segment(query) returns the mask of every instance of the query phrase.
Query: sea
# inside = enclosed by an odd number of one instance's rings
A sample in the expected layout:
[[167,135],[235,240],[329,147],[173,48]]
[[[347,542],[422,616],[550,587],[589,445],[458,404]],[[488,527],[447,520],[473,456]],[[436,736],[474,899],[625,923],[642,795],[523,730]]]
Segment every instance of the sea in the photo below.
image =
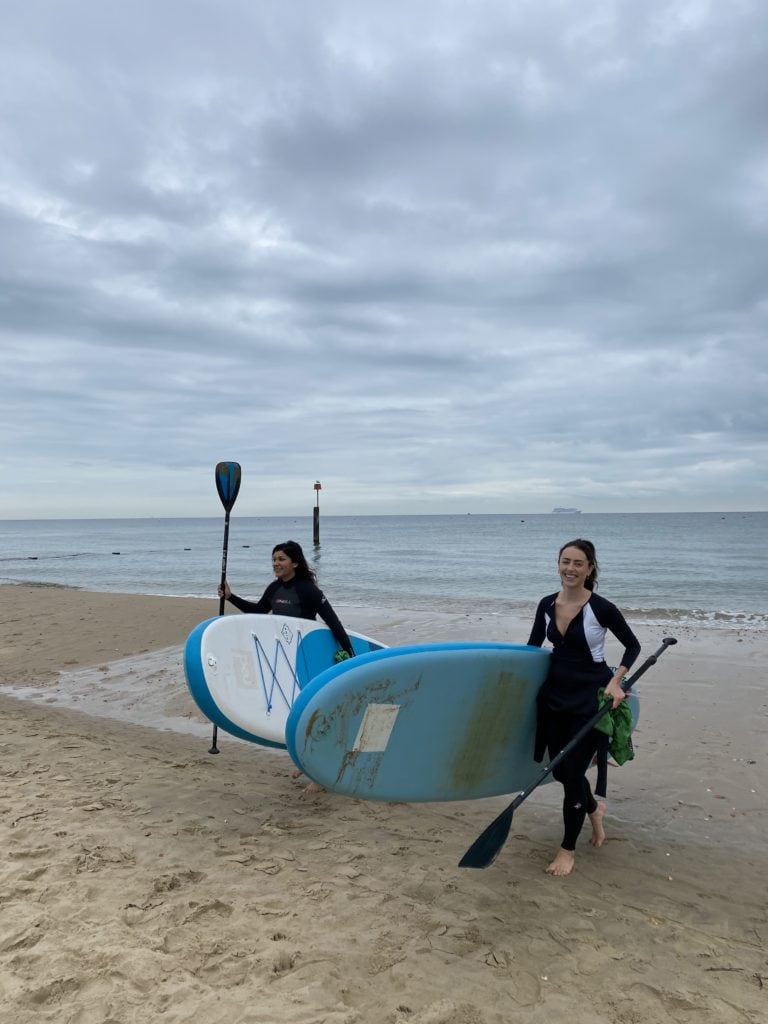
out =
[[[352,606],[390,610],[447,611],[530,617],[540,597],[559,588],[556,564],[559,547],[576,536],[590,538],[596,545],[600,570],[598,591],[618,605],[632,624],[662,627],[685,624],[727,629],[760,630],[768,625],[767,543],[768,512],[634,513],[566,513],[484,515],[322,516],[319,521],[319,544],[314,544],[312,516],[241,518],[232,513],[226,547],[227,579],[239,595],[257,598],[271,579],[271,549],[278,542],[293,539],[302,545],[324,591],[337,610]],[[225,552],[223,512],[221,518],[183,518],[0,520],[0,583],[81,588],[94,591],[211,598],[215,605]]]

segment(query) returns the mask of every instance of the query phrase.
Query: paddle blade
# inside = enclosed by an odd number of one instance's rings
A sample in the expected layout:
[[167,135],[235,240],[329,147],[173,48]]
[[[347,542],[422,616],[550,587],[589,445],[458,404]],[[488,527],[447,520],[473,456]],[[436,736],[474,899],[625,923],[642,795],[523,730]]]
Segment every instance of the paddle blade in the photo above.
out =
[[215,475],[217,491],[225,511],[229,512],[234,505],[240,488],[241,478],[241,466],[236,462],[221,462],[216,465]]
[[510,805],[497,817],[473,843],[459,862],[459,867],[480,868],[486,868],[494,861],[505,843],[509,835],[515,806]]

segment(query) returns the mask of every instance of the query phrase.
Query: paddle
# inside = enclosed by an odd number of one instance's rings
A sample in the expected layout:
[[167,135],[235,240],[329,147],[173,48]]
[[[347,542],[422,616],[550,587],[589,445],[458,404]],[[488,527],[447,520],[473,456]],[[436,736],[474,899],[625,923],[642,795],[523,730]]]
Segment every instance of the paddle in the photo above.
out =
[[[224,532],[221,577],[221,587],[223,592],[226,576],[230,511],[234,505],[240,488],[241,478],[241,466],[235,462],[221,462],[216,465],[215,474],[216,488],[225,511]],[[214,723],[212,737],[212,745],[208,752],[212,754],[218,754],[217,740],[218,728]],[[219,615],[224,615],[225,599],[222,591],[219,606]]]
[[[508,837],[514,812],[537,787],[544,782],[553,769],[566,757],[610,709],[612,705],[609,701],[581,728],[573,738],[552,760],[532,784],[518,795],[498,817],[492,822],[470,847],[459,862],[459,867],[484,868],[488,866],[494,861]],[[669,637],[663,640],[661,647],[645,661],[633,675],[624,679],[621,685],[624,691],[628,691],[632,686],[658,659],[668,647],[677,643],[677,639]]]

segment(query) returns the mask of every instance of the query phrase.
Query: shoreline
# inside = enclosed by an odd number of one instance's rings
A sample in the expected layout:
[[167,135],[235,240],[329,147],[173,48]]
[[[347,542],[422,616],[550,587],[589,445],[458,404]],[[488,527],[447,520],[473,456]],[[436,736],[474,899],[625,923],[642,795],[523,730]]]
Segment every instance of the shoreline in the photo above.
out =
[[[1,587],[2,838],[6,852],[0,871],[0,992],[16,1023],[97,1024],[161,1019],[180,1024],[196,1017],[247,1024],[506,1024],[567,1018],[577,1024],[758,1023],[768,1008],[766,741],[768,699],[759,674],[768,641],[761,636],[690,629],[639,685],[642,707],[635,762],[609,772],[607,843],[595,851],[582,834],[573,875],[555,880],[543,871],[559,841],[559,786],[541,786],[515,814],[509,840],[494,866],[477,873],[456,868],[462,852],[508,802],[507,798],[440,804],[377,804],[324,794],[311,796],[290,776],[288,754],[220,735],[220,756],[207,754],[210,727],[191,704],[180,663],[183,640],[196,623],[217,614],[217,601],[13,587]],[[389,644],[471,638],[516,641],[528,624],[461,613],[406,615],[371,608],[353,618],[339,605],[345,624]],[[657,634],[642,631],[644,654],[653,651]]]

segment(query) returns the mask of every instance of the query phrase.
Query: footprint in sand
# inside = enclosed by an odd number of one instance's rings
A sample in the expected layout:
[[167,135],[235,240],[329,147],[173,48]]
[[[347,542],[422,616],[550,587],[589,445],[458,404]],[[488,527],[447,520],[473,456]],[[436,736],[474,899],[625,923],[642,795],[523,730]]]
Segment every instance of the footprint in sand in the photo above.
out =
[[108,866],[120,865],[127,866],[135,864],[135,858],[132,854],[115,847],[97,846],[93,848],[82,847],[82,852],[75,857],[75,873],[96,872]]
[[[407,1017],[408,1024],[485,1024],[487,1017],[476,1005],[467,1002],[455,1003],[451,1000],[445,999],[431,1004],[412,1015]],[[403,1018],[398,1016],[395,1021],[399,1024]]]
[[11,952],[16,953],[33,948],[44,936],[45,932],[42,926],[42,920],[38,920],[31,927],[9,933],[0,942],[0,952],[4,953]]
[[75,978],[58,978],[27,993],[24,1000],[36,1007],[43,1007],[50,1003],[53,1007],[60,1007],[64,1000],[69,998],[81,989],[83,982]]
[[176,873],[168,875],[161,876],[153,881],[153,892],[158,893],[167,892],[179,889],[186,883],[196,883],[202,880],[204,876],[202,872],[198,872],[190,869],[189,871]]
[[196,907],[188,914],[184,917],[186,923],[211,915],[219,917],[230,917],[234,911],[232,906],[216,899]]
[[273,962],[272,967],[272,972],[276,974],[281,974],[292,969],[294,967],[297,957],[297,953],[280,952]]

